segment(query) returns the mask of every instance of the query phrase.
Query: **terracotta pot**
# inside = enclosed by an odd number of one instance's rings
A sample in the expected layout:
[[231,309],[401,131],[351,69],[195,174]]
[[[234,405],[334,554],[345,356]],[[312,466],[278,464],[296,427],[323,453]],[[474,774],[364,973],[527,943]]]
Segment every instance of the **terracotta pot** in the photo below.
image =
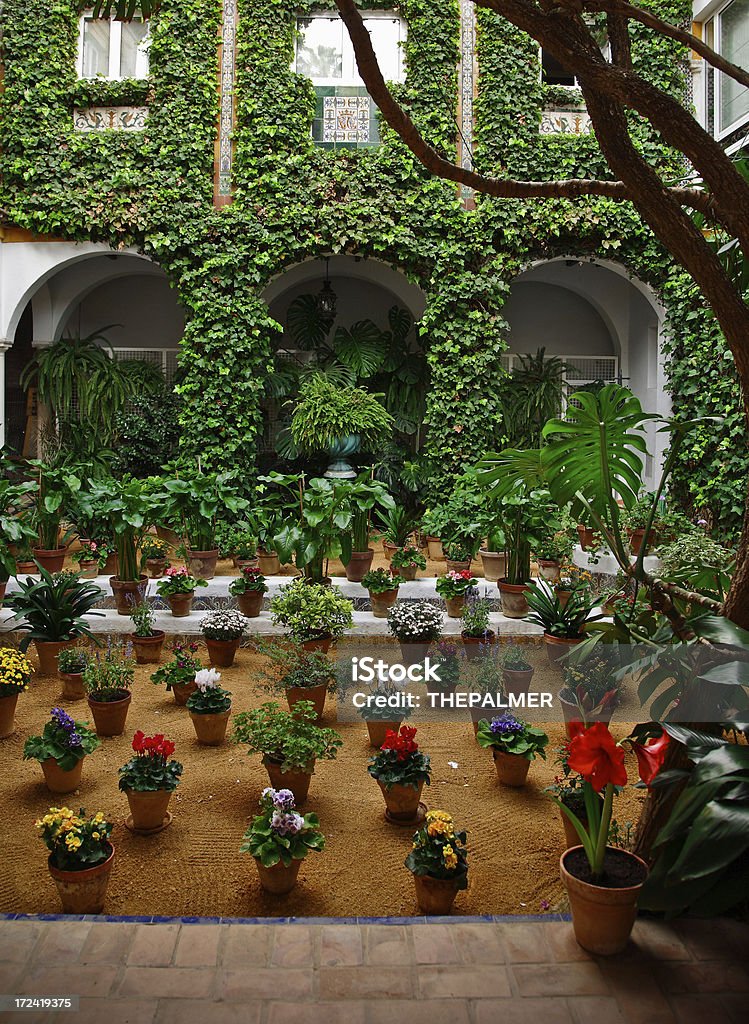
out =
[[264,591],[248,591],[244,593],[236,595],[236,599],[239,610],[242,614],[249,618],[258,617],[261,611],[264,595]]
[[410,565],[408,566],[391,567],[391,573],[400,575],[404,581],[412,581],[417,578],[418,566],[414,565]]
[[[563,714],[567,735],[570,736],[570,724],[573,722],[578,722],[582,721],[582,715],[580,710],[575,703],[564,698],[560,691],[558,698]],[[589,713],[585,715],[585,721],[589,726],[598,722],[609,723],[615,709],[606,709],[596,714]]]
[[391,721],[374,720],[366,722],[370,742],[370,746],[380,749],[385,739],[386,733],[390,730],[397,733],[401,725],[401,720]]
[[428,559],[436,561],[445,561],[445,556],[441,540],[438,538],[428,536],[427,539]]
[[97,560],[87,560],[79,562],[79,577],[85,579],[93,579],[97,577],[99,573],[99,566]]
[[239,637],[229,640],[217,640],[204,637],[211,665],[219,667],[227,668],[233,665],[237,651],[239,647],[241,638]]
[[242,558],[234,557],[233,561],[236,568],[241,572],[246,568],[259,568],[258,560],[257,556],[249,558]]
[[75,646],[77,641],[73,639],[62,641],[46,641],[34,640],[39,664],[39,674],[42,676],[55,676],[58,672],[58,656],[61,651]]
[[[645,535],[645,529],[638,529],[636,530],[628,530],[629,541],[631,553],[635,556],[639,555]],[[652,533],[650,543],[652,544]]]
[[485,578],[487,582],[497,582],[505,577],[507,571],[506,564],[506,554],[503,552],[493,552],[486,549],[481,549],[479,553],[481,558]]
[[638,897],[648,873],[647,865],[638,857],[626,851],[607,846],[604,867],[606,872],[608,861],[610,871],[619,866],[628,868],[634,877],[641,876],[638,881],[621,888],[610,888],[584,881],[573,873],[581,862],[582,846],[578,845],[563,853],[560,859],[560,876],[568,895],[575,938],[581,947],[596,955],[610,956],[620,952],[626,947],[636,918]]
[[[565,839],[565,850],[580,845],[580,840],[576,831],[572,823],[565,813],[560,809],[560,813]],[[587,831],[587,816],[576,811],[576,815]]]
[[183,684],[173,684],[172,691],[174,695],[175,703],[180,706],[184,706],[192,693],[197,690],[197,685],[194,681]]
[[361,552],[352,551],[350,560],[344,566],[347,579],[352,582],[361,582],[366,573],[370,570],[374,556],[374,549],[368,547],[367,551]]
[[317,721],[319,722],[323,715],[325,703],[327,695],[327,684],[321,684],[313,687],[289,687],[285,692],[289,708],[292,712],[296,704],[300,701],[310,701],[314,706]]
[[471,569],[472,559],[461,561],[452,560],[448,558],[446,561],[446,567],[448,572],[452,571],[457,572],[470,571]]
[[461,618],[465,609],[465,594],[451,598],[446,598],[445,601],[448,617],[453,618]]
[[558,562],[551,560],[546,560],[538,559],[538,576],[548,581],[553,582],[560,578],[560,566]]
[[142,603],[145,595],[148,579],[145,574],[141,574],[138,581],[121,580],[115,576],[110,577],[110,585],[115,598],[117,613],[121,615],[130,615],[136,605]]
[[459,891],[458,882],[453,879],[438,879],[427,875],[423,876],[413,875],[418,906],[424,914],[444,916],[450,914],[455,899]]
[[528,614],[529,610],[526,598],[529,588],[528,584],[511,584],[505,580],[499,580],[497,585],[500,592],[502,613],[508,618],[523,618]]
[[295,887],[302,860],[292,860],[291,864],[287,867],[280,861],[275,865],[269,868],[264,867],[258,858],[254,858],[261,886],[266,892],[276,895],[285,895]]
[[266,551],[258,548],[258,559],[259,567],[264,576],[272,576],[279,575],[281,571],[280,559],[276,553]]
[[478,727],[481,720],[485,719],[490,720],[493,714],[492,710],[483,708],[474,708],[476,707],[468,709],[471,717],[474,736],[477,736]]
[[62,682],[62,686],[61,699],[69,701],[77,701],[85,698],[86,692],[83,683],[83,673],[67,673],[59,672],[59,676]]
[[168,528],[161,526],[156,526],[156,532],[158,537],[162,540],[166,541],[170,546],[175,548],[180,546],[182,539],[178,533]]
[[146,560],[146,571],[150,578],[155,579],[163,577],[167,562],[167,558],[150,558]]
[[394,553],[399,549],[398,545],[383,539],[382,543],[384,555],[387,561],[390,562]]
[[189,712],[195,731],[198,742],[202,745],[217,746],[224,744],[231,708],[216,714],[198,714],[192,711]]
[[44,761],[40,762],[46,785],[50,792],[61,794],[70,793],[80,788],[83,763],[85,757],[80,758],[74,767],[68,771],[61,770],[55,759],[50,757]]
[[387,618],[388,611],[396,602],[398,595],[398,586],[390,590],[376,594],[371,591],[368,592],[370,600],[372,615],[378,618]]
[[486,649],[494,645],[496,641],[496,632],[490,629],[481,637],[471,637],[462,632],[461,635],[467,659],[472,660],[478,659]]
[[505,668],[503,671],[503,681],[506,694],[511,694],[515,696],[528,692],[529,686],[534,673],[534,669],[523,670],[509,669]]
[[131,695],[129,692],[116,701],[98,701],[89,696],[88,704],[93,716],[97,735],[102,736],[115,736],[123,734],[128,711],[131,701]]
[[577,524],[577,531],[581,549],[585,551],[593,549],[595,545],[594,531],[592,527],[585,526],[581,524]]
[[572,595],[573,591],[569,590],[564,590],[556,589],[556,595],[559,601],[560,607],[564,609]]
[[214,578],[219,554],[218,549],[214,549],[202,551],[194,550],[188,548],[186,554],[186,564],[191,574],[198,579],[208,580]]
[[585,640],[584,636],[573,638],[564,638],[556,637],[544,632],[544,638],[548,662],[552,668],[562,671],[565,666],[559,662],[572,648]]
[[113,552],[108,555],[105,563],[101,571],[101,575],[117,576],[119,568],[118,556],[116,552]]
[[39,565],[50,573],[54,573],[62,571],[66,553],[66,547],[50,549],[46,549],[35,547],[32,550],[34,558]]
[[148,664],[157,664],[160,662],[162,650],[165,639],[165,632],[162,630],[157,630],[151,636],[145,637],[132,634],[127,634],[127,639],[132,642],[137,664],[141,665]]
[[79,915],[98,914],[103,910],[108,886],[115,855],[114,845],[110,843],[111,852],[107,860],[96,866],[77,871],[62,871],[51,864],[51,855],[48,861],[48,870],[56,885],[64,913]]
[[163,825],[172,794],[172,790],[138,791],[125,789],[132,817],[132,828],[136,831],[151,831],[159,828]]
[[2,580],[0,583],[0,606],[4,600],[6,592],[7,584],[8,580]]
[[423,787],[423,781],[419,783],[417,787],[395,784],[388,789],[383,783],[377,780],[383,794],[389,817],[395,821],[404,822],[416,821]]
[[432,641],[427,642],[400,642],[401,656],[401,660],[404,666],[409,667],[423,662],[427,655]]
[[314,760],[307,765],[307,770],[293,770],[282,772],[280,763],[264,755],[263,760],[272,787],[276,789],[285,788],[291,790],[294,795],[297,808],[302,806],[306,801],[315,765]]
[[35,562],[31,561],[22,561],[16,560],[16,567],[17,569],[16,576],[39,575],[39,569]]
[[525,784],[531,761],[521,755],[507,753],[493,750],[493,757],[498,779],[501,784],[512,787],[521,787]]
[[332,643],[332,637],[328,636],[319,636],[321,637],[311,638],[306,640],[301,643],[303,650],[307,652],[313,652],[318,651],[327,654]]
[[0,697],[0,739],[6,738],[12,735],[15,730],[15,714],[19,693]]
[[174,617],[187,617],[191,612],[195,596],[193,591],[188,593],[181,593],[169,595],[166,598],[170,608],[171,612]]

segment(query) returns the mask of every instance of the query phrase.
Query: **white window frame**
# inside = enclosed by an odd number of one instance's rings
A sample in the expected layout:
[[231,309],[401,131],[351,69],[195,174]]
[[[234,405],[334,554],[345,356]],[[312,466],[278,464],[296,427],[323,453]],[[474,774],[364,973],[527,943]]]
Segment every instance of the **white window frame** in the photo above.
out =
[[[113,19],[109,19],[109,65],[107,74],[88,79],[83,75],[84,45],[84,36],[85,22],[92,20],[91,11],[86,11],[79,17],[79,33],[76,72],[79,79],[91,81],[120,81],[124,79],[120,73],[122,28],[124,23]],[[135,80],[147,80],[150,72],[148,49],[150,38],[150,23],[146,22],[146,33],[142,42],[139,46],[136,59]]]
[[[723,129],[720,125],[724,73],[713,67],[713,136],[718,140],[723,140],[744,126],[749,126],[749,110]],[[713,38],[713,49],[720,54],[721,20],[723,14],[732,4],[735,0],[727,0],[727,2],[717,5],[709,5],[701,14],[702,39],[706,39],[708,26],[712,24]],[[705,69],[703,88],[705,118],[704,122],[707,126],[708,98],[708,81],[707,68],[708,62],[704,61]]]
[[[365,87],[358,75],[354,50],[347,29],[342,25],[342,73],[340,78],[322,77],[313,77],[309,79],[314,86]],[[406,21],[396,10],[379,10],[375,11],[360,11],[365,24],[370,20],[386,20],[400,22],[400,38],[398,46],[398,75],[395,81],[402,84],[405,80],[405,65],[403,44],[407,37],[408,26]],[[309,14],[297,14],[297,22],[312,20],[342,21],[340,16],[331,12],[313,12]],[[299,37],[298,32],[295,39],[293,71],[306,77],[304,72],[297,70]]]

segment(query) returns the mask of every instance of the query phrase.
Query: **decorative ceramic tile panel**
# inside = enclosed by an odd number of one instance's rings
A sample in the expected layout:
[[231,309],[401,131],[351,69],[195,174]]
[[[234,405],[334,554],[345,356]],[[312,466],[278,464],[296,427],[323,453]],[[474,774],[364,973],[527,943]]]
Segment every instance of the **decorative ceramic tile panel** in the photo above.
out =
[[368,96],[343,96],[335,95],[323,97],[323,141],[328,143],[343,142],[365,143],[370,142],[370,100]]
[[588,134],[592,128],[591,117],[583,110],[544,110],[542,114],[542,118],[539,130],[541,134]]
[[[472,148],[474,115],[473,110],[476,77],[475,70],[475,12],[472,0],[460,0],[460,51],[459,84],[460,118],[459,163],[461,167],[469,170],[473,168]],[[474,191],[463,186],[462,195],[472,195]]]
[[109,130],[132,131],[142,130],[145,126],[148,116],[148,107],[110,107],[94,107],[75,109],[73,113],[74,130],[82,132],[92,132]]
[[222,37],[222,51],[220,85],[220,111],[217,196],[231,196],[232,162],[233,158],[232,141],[234,114],[235,56],[237,18],[237,0],[223,0]]

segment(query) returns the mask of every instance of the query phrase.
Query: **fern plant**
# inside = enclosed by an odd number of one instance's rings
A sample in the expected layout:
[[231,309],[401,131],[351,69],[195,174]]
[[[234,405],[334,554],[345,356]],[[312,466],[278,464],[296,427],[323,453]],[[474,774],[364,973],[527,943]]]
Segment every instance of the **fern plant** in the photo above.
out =
[[329,450],[336,442],[352,435],[358,435],[361,447],[366,450],[372,448],[389,437],[393,428],[393,419],[378,400],[379,396],[371,395],[361,388],[351,387],[339,387],[320,374],[315,374],[303,382],[300,392],[300,397],[291,419],[291,433],[294,441],[301,449],[311,453]]

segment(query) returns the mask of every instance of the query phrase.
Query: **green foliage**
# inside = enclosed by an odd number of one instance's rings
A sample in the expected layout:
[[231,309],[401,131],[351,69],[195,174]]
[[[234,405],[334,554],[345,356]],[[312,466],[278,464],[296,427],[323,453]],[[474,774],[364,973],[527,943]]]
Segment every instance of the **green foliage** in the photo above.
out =
[[178,422],[179,404],[174,393],[163,391],[139,400],[136,410],[119,413],[115,421],[115,468],[119,474],[140,477],[158,475],[164,465],[174,459],[177,454],[180,431]]
[[51,719],[45,725],[41,735],[28,737],[24,745],[23,758],[36,760],[42,762],[52,757],[62,771],[71,771],[83,757],[95,751],[102,744],[97,735],[82,722],[75,721],[57,707],[52,713]]
[[585,624],[589,620],[591,612],[598,602],[598,598],[592,598],[583,590],[575,590],[563,606],[556,591],[544,581],[534,581],[525,593],[530,612],[528,620],[542,627],[546,633],[553,637],[574,639],[582,637]]
[[114,702],[127,696],[133,684],[135,675],[135,663],[129,648],[109,642],[103,652],[97,651],[84,670],[83,679],[84,686],[90,697],[100,702]]
[[425,822],[414,835],[411,851],[403,863],[414,875],[455,881],[457,890],[467,889],[467,856],[465,831],[455,832],[452,817],[441,811],[429,811]]
[[335,587],[308,582],[302,577],[281,588],[271,601],[270,609],[273,623],[283,626],[292,640],[299,643],[319,637],[339,637],[352,623],[352,603],[340,594]]
[[304,381],[300,389],[300,395],[291,420],[291,434],[296,444],[300,449],[311,453],[328,450],[352,435],[358,435],[362,449],[369,450],[389,437],[393,424],[392,418],[374,395],[369,394],[361,388],[338,386],[321,374],[315,374]]
[[490,721],[484,718],[480,721],[476,738],[479,745],[484,748],[490,748],[498,752],[520,756],[532,761],[536,756],[546,759],[545,748],[548,743],[548,736],[539,728],[530,725],[526,722],[508,713],[504,713]]
[[188,472],[184,475],[174,479],[168,479],[163,482],[163,515],[180,523],[183,535],[189,548],[196,551],[215,550],[216,530],[219,514],[226,510],[236,515],[249,507],[248,501],[239,494],[235,478],[231,473]]
[[311,850],[319,852],[325,848],[325,838],[319,827],[319,819],[313,812],[302,816],[295,812],[295,804],[291,791],[276,791],[269,788],[263,792],[260,802],[262,812],[254,818],[244,836],[244,842],[240,847],[240,852],[248,852],[267,869],[279,863],[289,868],[293,860],[302,860]]
[[361,585],[371,593],[377,595],[390,592],[398,589],[401,579],[400,575],[394,575],[389,569],[383,568],[376,568],[368,571],[362,579]]
[[297,701],[293,712],[282,710],[276,702],[269,702],[254,710],[241,712],[234,716],[234,738],[236,742],[248,745],[248,754],[257,753],[279,765],[282,772],[299,770],[310,771],[314,760],[335,759],[338,749],[344,741],[335,730],[317,726],[314,705],[309,701]]
[[14,612],[13,621],[18,621],[16,628],[26,633],[19,646],[24,652],[33,640],[45,642],[71,640],[81,636],[93,638],[84,615],[104,615],[92,609],[103,593],[100,587],[89,581],[79,581],[75,573],[66,572],[51,574],[44,569],[39,568],[40,578],[17,579],[18,589],[6,598],[5,605]]

